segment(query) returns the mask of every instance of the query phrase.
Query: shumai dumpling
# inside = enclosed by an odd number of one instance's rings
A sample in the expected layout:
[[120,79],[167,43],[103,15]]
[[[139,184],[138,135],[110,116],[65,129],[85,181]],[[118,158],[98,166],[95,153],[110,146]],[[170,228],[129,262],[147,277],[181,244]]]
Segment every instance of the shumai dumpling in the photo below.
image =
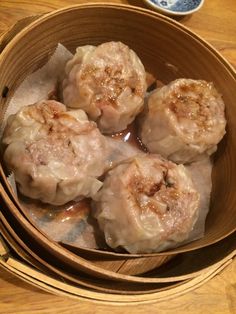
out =
[[225,106],[221,96],[212,84],[202,80],[182,79],[178,79],[155,91],[149,96],[147,110],[140,124],[140,137],[150,152],[159,154],[177,163],[185,163],[197,160],[204,155],[210,155],[217,150],[217,145],[224,135],[225,131],[226,121],[224,112]]
[[125,129],[134,119],[137,114],[142,110],[144,102],[144,98],[146,90],[146,75],[144,67],[136,53],[127,46],[120,42],[109,42],[96,46],[88,46],[78,47],[74,56],[67,64],[65,69],[66,77],[63,82],[63,97],[65,105],[69,107],[82,109],[88,114],[89,118],[97,122],[99,129],[104,133],[114,133]]
[[198,217],[199,209],[199,193],[196,191],[189,173],[183,165],[177,165],[165,159],[158,155],[147,155],[143,156],[138,156],[122,163],[108,172],[102,188],[95,196],[95,209],[94,214],[98,221],[100,228],[104,233],[107,244],[113,248],[122,247],[131,253],[146,253],[157,252],[177,245],[187,239]]
[[94,122],[88,121],[86,114],[81,110],[67,111],[65,106],[58,102],[49,100],[24,107],[14,115],[9,117],[3,138],[3,144],[7,145],[4,155],[4,160],[8,169],[13,172],[19,189],[21,193],[31,198],[40,200],[43,202],[57,205],[61,205],[69,201],[83,197],[89,197],[96,193],[102,184],[97,178],[103,174],[105,165],[104,159],[105,157],[106,143],[105,138],[100,132]]

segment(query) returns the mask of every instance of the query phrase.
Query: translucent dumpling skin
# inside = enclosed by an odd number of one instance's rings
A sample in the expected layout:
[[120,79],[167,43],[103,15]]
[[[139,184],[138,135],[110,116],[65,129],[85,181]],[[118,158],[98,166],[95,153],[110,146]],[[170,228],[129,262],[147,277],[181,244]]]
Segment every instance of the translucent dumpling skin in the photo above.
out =
[[144,98],[146,90],[146,75],[144,67],[135,52],[121,42],[108,42],[97,46],[88,46],[78,47],[74,56],[66,65],[66,77],[63,83],[63,97],[65,105],[74,108],[79,108],[84,110],[88,114],[89,118],[97,122],[98,126],[103,133],[111,133],[123,130],[132,122],[137,114],[142,110],[144,102]]
[[216,150],[217,145],[224,135],[226,123],[224,112],[225,107],[221,96],[212,84],[202,80],[182,79],[178,79],[165,86],[158,89],[151,94],[148,100],[148,108],[140,124],[140,137],[150,152],[154,153],[158,153],[177,163],[185,163],[197,160],[204,155],[210,155]]
[[198,216],[199,208],[199,194],[194,187],[190,176],[186,169],[183,165],[177,165],[164,159],[158,155],[148,155],[137,157],[122,163],[109,172],[105,180],[102,188],[95,197],[95,215],[101,229],[104,233],[107,244],[113,248],[122,247],[131,253],[146,253],[157,252],[177,245],[181,242],[187,239],[190,232],[192,230]]
[[29,197],[40,200],[43,202],[58,205],[66,204],[69,201],[83,197],[89,197],[98,191],[102,184],[97,178],[104,172],[105,163],[104,161],[106,149],[106,143],[104,138],[97,128],[95,123],[88,121],[86,114],[81,110],[67,111],[64,105],[55,101],[44,101],[36,104],[23,107],[18,113],[9,117],[8,122],[3,137],[3,143],[6,147],[4,155],[4,160],[8,169],[14,172],[15,178],[21,193]]

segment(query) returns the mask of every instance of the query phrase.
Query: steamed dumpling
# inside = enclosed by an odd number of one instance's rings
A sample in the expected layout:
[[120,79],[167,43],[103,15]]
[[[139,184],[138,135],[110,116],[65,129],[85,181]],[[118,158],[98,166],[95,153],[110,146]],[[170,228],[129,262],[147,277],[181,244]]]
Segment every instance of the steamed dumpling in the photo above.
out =
[[225,107],[221,96],[212,84],[202,80],[182,79],[177,79],[169,84],[156,90],[150,96],[148,100],[148,108],[141,122],[140,133],[142,141],[151,153],[158,153],[171,160],[178,163],[184,163],[194,161],[205,155],[210,155],[216,150],[217,145],[224,135],[226,123],[224,112]]
[[99,131],[94,122],[88,121],[86,114],[81,110],[67,111],[64,105],[55,101],[43,101],[36,104],[23,107],[18,113],[9,117],[3,138],[3,144],[7,145],[4,155],[4,160],[9,170],[14,172],[15,178],[21,193],[34,199],[38,199],[44,202],[56,205],[61,205],[69,201],[83,197],[89,197],[96,193],[102,184],[97,178],[104,173],[105,161],[106,142],[104,137]]
[[74,108],[79,108],[84,110],[88,114],[89,118],[97,122],[98,126],[103,133],[111,133],[120,131],[126,128],[134,119],[137,114],[142,110],[144,102],[144,98],[146,90],[146,75],[144,67],[135,52],[121,42],[109,42],[96,46],[88,46],[78,47],[74,56],[66,65],[66,77],[63,83],[63,97],[65,105]]
[[144,253],[157,252],[172,247],[181,242],[187,239],[198,217],[199,205],[199,194],[196,190],[189,174],[183,165],[177,165],[164,159],[158,155],[147,155],[137,157],[120,164],[108,173],[105,180],[102,188],[95,197],[95,215],[101,229],[104,233],[107,244],[113,248],[122,247],[131,253]]

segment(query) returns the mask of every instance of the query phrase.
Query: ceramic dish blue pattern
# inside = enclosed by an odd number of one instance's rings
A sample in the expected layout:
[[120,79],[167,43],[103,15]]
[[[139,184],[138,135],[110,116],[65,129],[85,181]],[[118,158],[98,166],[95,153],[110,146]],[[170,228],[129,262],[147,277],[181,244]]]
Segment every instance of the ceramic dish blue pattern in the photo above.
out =
[[159,6],[159,7],[170,11],[177,12],[182,12],[182,13],[191,11],[197,9],[201,2],[201,0],[150,0],[153,4]]

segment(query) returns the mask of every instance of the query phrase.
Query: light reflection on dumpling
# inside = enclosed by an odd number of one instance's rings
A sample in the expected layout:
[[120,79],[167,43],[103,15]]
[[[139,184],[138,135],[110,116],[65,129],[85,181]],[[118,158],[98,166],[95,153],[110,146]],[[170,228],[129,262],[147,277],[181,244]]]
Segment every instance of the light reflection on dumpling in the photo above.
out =
[[78,47],[74,56],[66,65],[66,77],[63,83],[63,97],[65,105],[74,108],[79,108],[84,110],[88,114],[89,118],[97,122],[98,126],[103,133],[114,133],[125,129],[134,119],[143,107],[146,88],[146,75],[144,67],[135,52],[121,42],[109,42],[96,46],[88,46]]
[[199,193],[196,191],[189,173],[183,165],[178,165],[164,159],[158,155],[147,155],[134,158],[122,163],[109,172],[105,179],[102,189],[95,196],[95,207],[94,214],[98,221],[100,228],[104,233],[107,244],[113,248],[122,247],[131,253],[144,253],[157,252],[172,247],[181,242],[187,239],[198,217],[199,207]]
[[44,202],[56,205],[62,205],[69,201],[82,197],[89,197],[96,193],[102,184],[97,178],[103,174],[105,166],[105,160],[107,145],[105,138],[99,131],[94,122],[88,121],[86,114],[81,110],[67,111],[64,105],[55,101],[43,101],[36,104],[23,107],[18,113],[9,117],[3,138],[3,144],[7,145],[4,155],[4,160],[9,170],[14,172],[15,178],[21,193],[31,198],[38,199]]
[[224,112],[224,103],[221,96],[212,84],[202,80],[182,79],[178,79],[165,86],[158,89],[151,94],[148,100],[147,110],[140,124],[140,135],[143,142],[151,153],[158,153],[173,161],[180,163],[190,162],[198,159],[204,155],[211,155],[216,149],[219,142],[225,133],[225,128],[226,122]]

